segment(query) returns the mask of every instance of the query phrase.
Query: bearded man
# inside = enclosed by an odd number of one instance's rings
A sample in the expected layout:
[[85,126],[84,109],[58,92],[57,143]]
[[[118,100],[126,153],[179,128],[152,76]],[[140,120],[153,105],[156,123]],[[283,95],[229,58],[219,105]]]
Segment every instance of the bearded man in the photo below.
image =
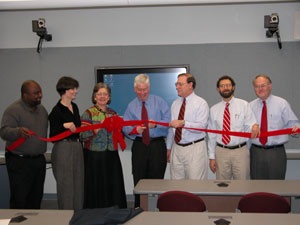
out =
[[235,83],[233,79],[229,76],[225,75],[220,78],[217,82],[217,89],[223,100],[210,108],[210,117],[208,125],[208,129],[217,130],[223,130],[223,134],[208,133],[208,141],[209,165],[212,172],[216,174],[216,179],[227,180],[235,179],[240,180],[245,180],[250,178],[250,156],[247,144],[248,138],[227,135],[229,134],[225,133],[229,131],[244,132],[251,132],[251,138],[256,138],[259,133],[259,126],[248,102],[234,97]]

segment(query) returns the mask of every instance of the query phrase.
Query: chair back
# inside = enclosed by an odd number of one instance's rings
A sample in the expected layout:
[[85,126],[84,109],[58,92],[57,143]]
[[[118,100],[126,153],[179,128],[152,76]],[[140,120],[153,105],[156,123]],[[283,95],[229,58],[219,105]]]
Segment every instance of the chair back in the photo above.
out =
[[271,193],[263,192],[254,192],[256,193],[251,193],[246,195],[241,198],[238,204],[238,208],[241,212],[254,213],[288,213],[291,211],[291,207],[289,202],[283,197],[279,195]]
[[203,200],[199,197],[194,194],[188,192],[182,191],[168,191],[158,196],[157,207],[160,211],[165,211],[184,212],[201,212],[206,211],[206,206]]

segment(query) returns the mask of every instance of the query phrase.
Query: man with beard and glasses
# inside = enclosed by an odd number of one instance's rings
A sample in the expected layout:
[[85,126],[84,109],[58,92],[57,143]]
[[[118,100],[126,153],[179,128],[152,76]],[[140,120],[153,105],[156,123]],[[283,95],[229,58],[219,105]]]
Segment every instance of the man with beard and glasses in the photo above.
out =
[[223,100],[210,108],[210,117],[208,125],[208,129],[217,130],[221,130],[225,133],[223,134],[208,133],[208,149],[210,162],[209,165],[212,172],[216,174],[216,178],[221,180],[242,179],[250,179],[250,156],[247,144],[248,138],[227,135],[226,136],[226,131],[245,132],[251,132],[251,138],[256,138],[259,132],[259,128],[254,115],[248,102],[234,97],[235,83],[233,79],[229,76],[225,75],[220,78],[217,82],[217,88]]
[[39,209],[43,195],[44,185],[46,170],[46,162],[44,154],[46,150],[47,143],[32,135],[30,131],[34,132],[41,137],[47,137],[48,119],[48,113],[42,104],[41,106],[42,92],[40,85],[35,80],[27,80],[22,84],[21,91],[21,98],[10,105],[5,111],[2,118],[0,133],[2,139],[6,140],[6,147],[8,146],[20,138],[25,138],[25,142],[21,145],[12,151],[6,150],[5,156],[10,188],[10,208],[17,209]]

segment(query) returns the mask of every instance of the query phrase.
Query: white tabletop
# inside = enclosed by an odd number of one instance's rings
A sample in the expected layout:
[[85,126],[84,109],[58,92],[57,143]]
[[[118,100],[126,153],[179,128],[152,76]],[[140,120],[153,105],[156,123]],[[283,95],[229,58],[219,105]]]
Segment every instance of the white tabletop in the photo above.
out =
[[230,225],[300,225],[300,214],[261,214],[253,213],[249,214],[245,213],[211,213],[203,212],[205,213],[173,212],[146,212],[146,211],[129,220],[125,225],[189,225],[215,225],[214,221],[221,219],[225,219],[230,221]]
[[[143,179],[138,182],[134,189],[134,193],[139,194],[160,194],[172,190],[181,190],[190,192],[199,195],[222,195],[239,196],[254,192],[268,192],[275,193],[282,196],[300,196],[300,180],[232,180],[228,181],[206,180],[171,180],[163,179],[165,180],[155,179]],[[218,184],[222,182],[229,185],[226,187],[219,187]]]
[[0,220],[5,219],[10,219],[17,216],[22,215],[27,218],[27,219],[23,221],[20,223],[11,223],[11,224],[32,225],[69,225],[70,220],[73,215],[73,210],[26,210],[18,209],[20,210],[8,209],[1,209],[0,212]]

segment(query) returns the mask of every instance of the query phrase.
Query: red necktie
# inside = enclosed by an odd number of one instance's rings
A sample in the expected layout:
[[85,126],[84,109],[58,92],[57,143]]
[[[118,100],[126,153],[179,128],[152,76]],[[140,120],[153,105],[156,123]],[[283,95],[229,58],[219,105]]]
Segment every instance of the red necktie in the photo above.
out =
[[[223,120],[223,131],[230,131],[230,116],[229,107],[229,103],[226,103],[226,106],[224,111]],[[230,136],[228,135],[223,134],[222,137],[222,141],[226,146],[230,141]]]
[[[261,117],[261,124],[260,131],[261,133],[266,132],[267,132],[268,128],[267,113],[267,108],[266,103],[267,102],[263,101],[263,105]],[[259,140],[263,146],[264,145],[267,143],[268,137],[260,137]]]
[[141,116],[143,123],[144,121],[144,126],[146,126],[146,129],[143,131],[142,136],[142,140],[145,145],[149,145],[150,141],[149,129],[148,124],[148,115],[147,110],[145,106],[145,102],[142,102],[142,109]]
[[[178,117],[178,120],[182,120],[184,119],[185,107],[186,103],[186,99],[184,98],[182,103]],[[182,133],[182,127],[178,127],[177,129],[176,127],[175,134],[175,142],[178,143],[180,142]]]

